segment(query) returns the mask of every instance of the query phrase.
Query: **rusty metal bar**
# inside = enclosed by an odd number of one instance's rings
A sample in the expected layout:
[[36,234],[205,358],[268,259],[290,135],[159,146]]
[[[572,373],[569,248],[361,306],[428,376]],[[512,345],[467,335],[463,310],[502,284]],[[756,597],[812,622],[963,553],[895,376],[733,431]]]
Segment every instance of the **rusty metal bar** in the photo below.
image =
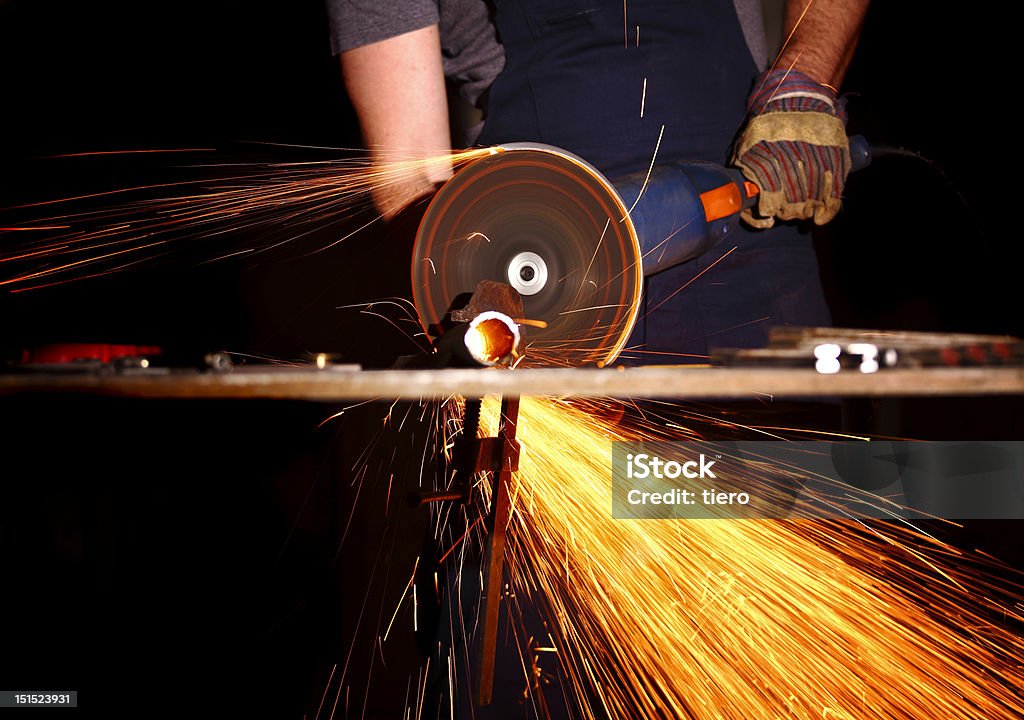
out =
[[508,394],[567,397],[708,398],[748,399],[768,394],[777,397],[863,396],[924,396],[1024,394],[1024,367],[985,367],[886,369],[869,375],[851,369],[829,376],[807,369],[735,367],[662,366],[625,369],[554,368],[520,369],[510,372],[491,369],[397,370],[236,369],[235,373],[190,373],[99,375],[16,374],[0,376],[0,396],[26,392],[80,392],[128,397],[229,399],[236,398],[324,401],[419,399],[444,399],[456,394],[471,397]]
[[485,569],[483,604],[483,626],[479,644],[479,665],[477,693],[477,704],[488,705],[492,700],[497,644],[499,614],[502,592],[506,532],[511,516],[510,489],[512,474],[518,469],[519,445],[516,436],[519,405],[519,396],[507,396],[502,401],[501,420],[498,437],[503,447],[501,454],[501,467],[493,474],[492,499],[491,508],[487,521],[488,539]]

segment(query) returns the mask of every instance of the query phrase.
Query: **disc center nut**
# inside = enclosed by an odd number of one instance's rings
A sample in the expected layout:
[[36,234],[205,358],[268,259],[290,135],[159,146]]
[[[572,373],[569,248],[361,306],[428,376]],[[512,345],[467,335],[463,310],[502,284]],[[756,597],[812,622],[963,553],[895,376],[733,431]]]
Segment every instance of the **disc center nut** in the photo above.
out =
[[512,258],[507,268],[508,283],[522,295],[526,296],[533,295],[539,292],[545,287],[548,276],[548,270],[545,261],[536,253],[527,251],[519,253]]

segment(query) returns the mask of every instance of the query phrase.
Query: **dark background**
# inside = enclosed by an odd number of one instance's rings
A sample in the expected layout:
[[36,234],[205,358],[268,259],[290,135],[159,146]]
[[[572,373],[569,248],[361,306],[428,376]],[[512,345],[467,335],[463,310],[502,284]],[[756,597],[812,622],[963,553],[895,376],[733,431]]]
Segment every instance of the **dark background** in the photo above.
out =
[[[158,694],[169,712],[208,707],[191,698],[219,694],[218,711],[260,708],[270,717],[299,717],[318,701],[332,663],[345,660],[347,614],[364,599],[344,578],[360,552],[336,553],[352,501],[345,493],[352,463],[337,459],[368,441],[357,420],[316,431],[316,423],[339,408],[296,403],[176,404],[41,397],[0,400],[0,563],[1,689],[73,689],[113,713]],[[334,158],[347,153],[252,143],[356,148],[360,139],[329,47],[324,9],[315,1],[142,3],[0,0],[0,207],[178,177],[184,164],[210,162],[210,155],[52,158],[65,153],[156,148],[217,147],[216,162]],[[1019,154],[1008,100],[1016,94],[1002,67],[1012,43],[1009,11],[881,0],[874,5],[848,79],[850,127],[878,145],[920,152],[929,163],[880,150],[873,166],[850,179],[844,213],[818,237],[825,285],[838,326],[1024,334],[1019,295],[1017,200],[1010,169]],[[306,251],[337,238],[338,227],[271,254],[210,264],[187,252],[130,272],[16,295],[0,289],[1,350],[7,353],[42,342],[94,341],[162,344],[185,353],[221,349],[285,358],[326,350],[368,365],[386,365],[395,354],[412,349],[382,321],[337,306],[408,293],[404,252],[371,233],[310,258]],[[901,431],[916,437],[1021,439],[1018,400],[984,403],[936,399],[887,411]],[[1015,525],[969,526],[961,542],[982,544],[1012,562],[1023,562]]]

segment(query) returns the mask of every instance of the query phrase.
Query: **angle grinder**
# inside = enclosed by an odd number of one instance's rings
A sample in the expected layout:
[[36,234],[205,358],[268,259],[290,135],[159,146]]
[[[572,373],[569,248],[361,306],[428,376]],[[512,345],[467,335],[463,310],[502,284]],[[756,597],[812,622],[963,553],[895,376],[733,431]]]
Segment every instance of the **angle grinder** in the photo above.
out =
[[[703,162],[673,162],[611,181],[585,160],[563,149],[537,143],[516,143],[490,148],[490,153],[462,167],[432,198],[419,225],[413,253],[412,275],[414,303],[427,335],[436,336],[446,315],[484,279],[506,283],[522,295],[525,317],[519,318],[527,351],[523,365],[544,366],[606,365],[616,359],[628,339],[639,311],[644,278],[697,256],[726,239],[739,221],[741,211],[756,204],[759,189],[737,170]],[[870,163],[870,151],[863,137],[850,138],[852,170]]]

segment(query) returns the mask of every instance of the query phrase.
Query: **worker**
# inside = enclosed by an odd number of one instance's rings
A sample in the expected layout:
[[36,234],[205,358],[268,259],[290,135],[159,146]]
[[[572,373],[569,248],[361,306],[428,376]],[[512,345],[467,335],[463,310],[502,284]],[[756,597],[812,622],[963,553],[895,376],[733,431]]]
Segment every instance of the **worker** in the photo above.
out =
[[[725,245],[649,278],[627,356],[664,361],[665,354],[704,359],[711,346],[754,347],[766,345],[772,324],[819,326],[830,324],[807,224],[828,222],[838,211],[849,164],[843,107],[837,92],[863,21],[868,0],[788,0],[782,53],[769,63],[760,0],[627,0],[402,0],[388,4],[355,0],[328,0],[333,49],[340,57],[344,81],[374,163],[440,157],[452,149],[445,78],[456,84],[463,98],[483,111],[483,124],[459,143],[486,145],[528,140],[558,146],[582,157],[611,178],[648,168],[656,152],[658,161],[700,160],[737,166],[762,189],[758,207],[744,214],[746,224]],[[386,221],[451,177],[451,167],[433,161],[373,191],[374,201]]]
[[[711,252],[648,279],[639,320],[625,354],[664,362],[666,353],[702,359],[711,347],[764,347],[771,325],[825,326],[831,322],[807,225],[829,221],[838,210],[849,163],[844,111],[836,92],[852,54],[868,0],[788,0],[782,53],[769,64],[760,0],[722,0],[684,4],[652,0],[494,0],[417,0],[389,3],[329,0],[333,46],[340,57],[345,84],[375,162],[442,155],[451,148],[445,78],[455,82],[464,98],[485,111],[482,132],[469,139],[483,145],[532,140],[565,148],[590,162],[610,178],[648,168],[657,147],[658,161],[701,160],[737,166],[762,189],[758,209],[743,213],[748,225]],[[373,198],[386,219],[451,176],[451,168],[433,163],[402,181],[377,188]]]

